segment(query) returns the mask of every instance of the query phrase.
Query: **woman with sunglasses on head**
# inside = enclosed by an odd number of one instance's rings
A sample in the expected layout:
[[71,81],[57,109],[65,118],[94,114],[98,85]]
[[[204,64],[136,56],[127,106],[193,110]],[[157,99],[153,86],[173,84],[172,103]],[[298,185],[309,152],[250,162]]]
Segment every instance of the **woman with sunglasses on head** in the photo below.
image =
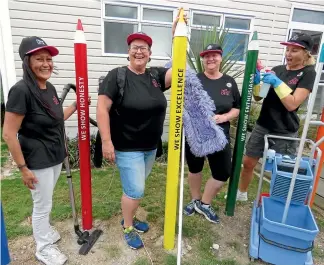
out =
[[19,47],[19,54],[22,61],[23,78],[10,89],[7,102],[3,130],[3,137],[8,146],[10,152],[21,173],[23,182],[31,192],[33,202],[32,225],[34,238],[36,242],[36,258],[47,265],[61,265],[67,261],[67,257],[59,250],[55,244],[60,238],[59,233],[50,225],[49,218],[52,207],[53,192],[61,171],[63,161],[66,156],[64,137],[64,120],[68,119],[76,110],[76,102],[63,110],[55,88],[48,80],[52,75],[54,66],[52,58],[60,53],[56,47],[47,45],[41,38],[33,36],[24,38]]
[[[265,73],[262,78],[262,81],[271,85],[270,89],[267,95],[264,99],[259,117],[248,141],[246,147],[246,153],[243,159],[243,169],[241,175],[240,183],[237,195],[237,200],[242,201],[248,201],[247,193],[248,187],[253,178],[253,171],[259,160],[263,156],[264,146],[264,135],[269,134],[290,137],[298,137],[298,131],[300,123],[297,113],[299,107],[307,98],[312,90],[314,84],[316,73],[314,67],[315,61],[311,53],[313,42],[312,38],[306,34],[296,34],[287,42],[280,43],[286,46],[286,50],[285,54],[286,64],[274,67],[271,72]],[[296,155],[297,142],[281,139],[273,139],[273,143],[270,148],[283,155]],[[258,93],[258,89],[254,89],[254,97],[257,101],[262,99]],[[255,83],[259,83],[261,73],[257,72]]]

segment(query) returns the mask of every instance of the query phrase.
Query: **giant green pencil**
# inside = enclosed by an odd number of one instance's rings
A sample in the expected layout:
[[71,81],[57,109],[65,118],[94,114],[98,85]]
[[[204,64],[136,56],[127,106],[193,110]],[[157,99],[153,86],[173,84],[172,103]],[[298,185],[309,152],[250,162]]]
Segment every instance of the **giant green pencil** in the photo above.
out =
[[236,136],[234,149],[232,162],[232,166],[231,177],[229,183],[225,214],[229,216],[233,216],[234,214],[236,199],[237,190],[240,177],[241,167],[247,131],[247,127],[252,98],[253,89],[254,83],[254,76],[256,71],[256,67],[258,56],[259,50],[259,46],[257,38],[257,32],[255,31],[253,35],[252,39],[248,46],[247,58],[245,68],[244,78],[243,83],[241,97],[241,105]]

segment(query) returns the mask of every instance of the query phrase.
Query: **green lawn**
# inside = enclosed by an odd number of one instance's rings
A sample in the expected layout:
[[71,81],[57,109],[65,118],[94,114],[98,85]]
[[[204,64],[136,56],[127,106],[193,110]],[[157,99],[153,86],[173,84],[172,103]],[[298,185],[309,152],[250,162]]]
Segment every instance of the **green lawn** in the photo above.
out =
[[[216,226],[204,220],[198,216],[183,218],[183,238],[190,240],[190,244],[194,250],[189,256],[185,256],[182,261],[182,265],[247,265],[247,263],[240,263],[232,258],[224,259],[218,259],[210,248],[214,242],[218,242],[220,236],[218,230],[220,226]],[[32,235],[31,227],[25,225],[27,217],[31,216],[32,208],[32,203],[30,193],[22,184],[20,177],[1,180],[1,191],[4,213],[6,221],[7,236],[11,240],[23,235]],[[120,198],[122,191],[120,183],[118,171],[113,167],[102,169],[92,169],[92,177],[93,219],[108,220],[114,216],[121,214],[120,203]],[[158,236],[162,236],[163,232],[165,201],[166,165],[160,163],[156,163],[147,182],[145,196],[141,203],[141,207],[147,212],[147,219],[158,231]],[[70,206],[67,181],[64,173],[62,173],[55,190],[54,199],[54,204],[52,212],[52,221],[58,221],[72,219],[72,215]],[[150,246],[150,251],[152,251],[154,256],[154,264],[165,265],[176,265],[176,256],[165,251],[161,251],[161,247],[154,247]],[[79,172],[77,171],[72,173],[77,207],[80,216],[80,189]],[[224,196],[227,191],[226,185],[214,201],[214,208],[219,211],[224,211],[226,202]],[[246,255],[241,251],[243,243],[248,244],[247,240],[243,241],[239,239],[235,239],[226,243],[238,255]],[[251,186],[249,196],[251,198],[255,197],[259,178],[255,178]],[[236,209],[242,209],[248,214],[250,214],[251,208],[251,202],[245,204],[241,203],[237,203]],[[133,265],[147,265],[151,264],[147,257],[139,257]],[[107,250],[111,257],[121,255],[117,247],[111,247]],[[187,182],[185,179],[184,196],[184,204],[190,200]],[[324,258],[322,252],[316,247],[313,253],[317,258]],[[204,183],[209,175],[209,170],[205,166],[204,173]],[[223,223],[223,227],[231,231],[229,224]],[[318,219],[319,226],[323,228],[323,219]],[[269,184],[264,184],[265,189],[269,188]]]
[[[6,222],[7,235],[10,240],[22,235],[32,235],[31,227],[23,224],[26,222],[27,217],[31,216],[32,208],[32,202],[30,196],[30,192],[22,184],[20,178],[14,178],[1,180],[2,196],[2,200]],[[92,170],[93,219],[107,220],[113,216],[121,214],[120,205],[121,188],[118,171],[113,167],[108,168]],[[141,206],[147,213],[147,220],[154,226],[159,228],[160,234],[163,235],[163,230],[165,203],[166,166],[157,162],[153,169],[152,173],[147,182],[145,198],[142,201]],[[197,245],[197,252],[194,258],[188,260],[184,260],[182,264],[189,265],[199,264],[203,265],[216,264],[214,254],[210,251],[210,247],[215,241],[217,234],[211,233],[211,228],[212,224],[199,218],[184,218],[183,223],[183,237],[192,239]],[[69,201],[67,180],[63,172],[56,187],[54,197],[54,204],[52,212],[52,221],[58,221],[72,218],[72,215]],[[165,253],[157,253],[155,258],[159,258],[159,264],[163,264],[167,265],[176,264],[176,256]],[[80,192],[79,171],[73,173],[73,180],[77,207],[80,209]],[[214,205],[215,209],[225,209],[225,204],[224,195],[228,188],[224,188],[215,201]],[[217,265],[242,265],[232,260],[217,261]],[[150,264],[148,259],[142,257],[134,264]],[[190,200],[188,187],[186,183],[185,188],[185,203]],[[205,168],[204,173],[205,177],[209,175],[209,170]],[[111,249],[112,254],[118,255],[117,249]],[[252,190],[256,189],[257,180],[253,184]]]

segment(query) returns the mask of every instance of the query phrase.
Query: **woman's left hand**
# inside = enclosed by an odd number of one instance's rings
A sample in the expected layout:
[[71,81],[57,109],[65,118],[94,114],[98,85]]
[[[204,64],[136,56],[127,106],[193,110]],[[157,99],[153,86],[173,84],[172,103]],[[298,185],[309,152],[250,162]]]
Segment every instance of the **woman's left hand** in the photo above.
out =
[[228,121],[228,120],[225,114],[220,114],[222,115],[215,115],[214,118],[217,124],[224,123]]

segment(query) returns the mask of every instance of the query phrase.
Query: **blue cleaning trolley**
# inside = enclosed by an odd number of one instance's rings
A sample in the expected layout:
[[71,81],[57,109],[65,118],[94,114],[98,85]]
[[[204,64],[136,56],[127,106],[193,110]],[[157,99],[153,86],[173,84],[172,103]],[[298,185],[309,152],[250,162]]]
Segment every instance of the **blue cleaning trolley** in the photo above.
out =
[[[314,265],[312,255],[313,243],[319,231],[318,227],[309,205],[316,175],[319,167],[319,162],[322,154],[318,146],[324,141],[324,137],[315,143],[312,140],[306,139],[308,129],[310,125],[324,126],[324,122],[310,121],[317,92],[320,75],[317,75],[310,101],[301,138],[295,138],[270,135],[265,135],[265,145],[261,171],[257,195],[252,209],[250,233],[249,252],[251,260],[260,259],[268,263],[276,265]],[[282,139],[300,142],[297,157],[287,156],[283,154],[279,154],[269,148],[269,139],[275,140]],[[270,192],[268,197],[261,196],[264,173],[266,171],[271,172]],[[309,142],[312,146],[311,152],[309,157],[302,157],[305,142]],[[322,45],[320,61],[317,69],[322,69],[324,60],[323,46]],[[315,160],[315,152],[318,153]]]
[[1,208],[0,212],[1,218],[0,216],[1,236],[1,262],[0,264],[2,265],[6,265],[10,263],[10,257],[8,245],[7,236],[6,232],[5,223],[2,206],[2,202],[0,202],[0,206]]

